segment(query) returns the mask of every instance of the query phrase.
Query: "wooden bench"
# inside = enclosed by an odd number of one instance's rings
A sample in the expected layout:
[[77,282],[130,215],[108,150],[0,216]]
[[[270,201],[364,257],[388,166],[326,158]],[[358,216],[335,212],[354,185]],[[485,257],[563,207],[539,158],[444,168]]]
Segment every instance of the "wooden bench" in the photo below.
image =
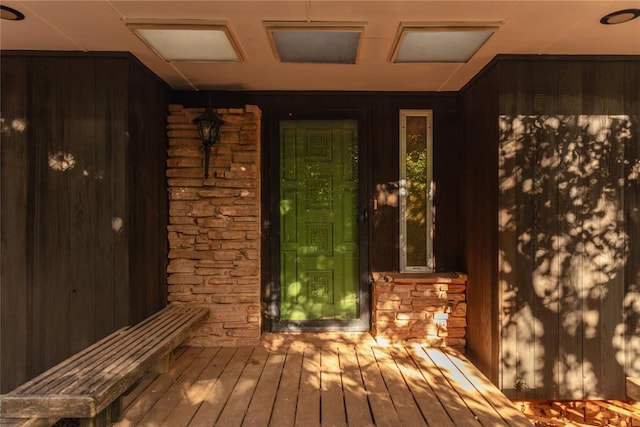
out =
[[640,402],[640,377],[626,377],[626,393],[628,398],[638,402]]
[[29,418],[33,420],[42,419],[79,418],[84,426],[108,425],[119,417],[120,396],[133,386],[152,368],[166,370],[170,362],[173,350],[188,338],[191,333],[204,322],[209,313],[207,308],[178,305],[171,305],[134,326],[122,328],[8,393],[0,396],[0,413],[3,418]]

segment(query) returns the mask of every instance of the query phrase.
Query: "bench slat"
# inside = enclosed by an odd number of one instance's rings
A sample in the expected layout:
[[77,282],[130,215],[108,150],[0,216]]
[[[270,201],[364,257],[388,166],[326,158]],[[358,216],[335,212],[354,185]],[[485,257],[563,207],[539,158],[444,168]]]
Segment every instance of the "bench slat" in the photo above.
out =
[[205,308],[173,305],[164,309],[134,326],[121,329],[5,395],[0,396],[3,416],[10,417],[52,417],[93,418],[102,411],[143,376],[155,364],[189,337],[190,333],[206,319],[209,310]]
[[[169,312],[166,316],[158,316],[155,323],[147,323],[142,327],[133,327],[129,329],[126,337],[102,355],[99,360],[86,361],[85,368],[74,373],[73,381],[67,387],[49,391],[62,394],[93,394],[95,387],[90,387],[101,379],[109,376],[108,373],[112,372],[125,362],[130,363],[148,357],[149,353],[153,353],[158,350],[152,345],[154,341],[163,336],[188,325],[192,321],[194,316],[198,312],[186,313]],[[189,318],[184,318],[184,314],[188,314]]]
[[173,308],[169,310],[162,310],[137,326],[124,328],[109,336],[75,356],[65,361],[11,392],[21,394],[39,394],[43,395],[52,394],[78,394],[67,386],[77,384],[83,378],[94,378],[104,370],[112,355],[121,353],[121,357],[127,357],[127,352],[136,351],[134,344],[144,333],[156,323],[166,324],[170,322],[172,317],[176,314],[177,309]]
[[[167,354],[181,343],[187,339],[191,331],[190,324],[200,321],[197,316],[193,315],[189,319],[173,328],[164,331],[163,336],[159,336],[153,342],[145,340],[144,345],[149,347],[143,348],[144,353],[140,355],[137,360],[133,360],[126,364],[122,364],[114,369],[104,378],[103,382],[108,383],[117,381],[121,383],[123,388],[119,394],[121,394],[128,388],[127,384],[132,381],[126,379],[142,369],[146,373],[154,364],[162,359]],[[87,391],[99,397],[99,390],[105,388],[100,384],[95,384]],[[152,353],[151,357],[147,356],[148,353]]]
[[[91,367],[98,373],[103,368],[101,361],[106,360],[110,354],[120,352],[123,348],[127,348],[137,339],[139,334],[144,334],[148,328],[152,328],[160,322],[170,322],[172,318],[184,312],[187,307],[179,306],[169,306],[132,327],[125,327],[115,332],[89,347],[74,355],[28,382],[15,389],[10,393],[27,394],[61,392],[63,389],[52,389],[53,381],[57,382],[57,387],[62,387],[70,382],[61,382],[61,373],[67,370],[70,375],[75,373],[84,368]],[[105,353],[105,348],[109,348],[110,344],[113,350]],[[124,331],[128,333],[123,337]],[[73,381],[73,377],[69,379]]]
[[17,387],[9,394],[16,395],[25,393],[29,394],[50,386],[51,383],[57,381],[57,371],[68,369],[83,359],[89,357],[93,354],[100,352],[100,349],[113,343],[117,342],[121,335],[128,327],[115,331],[115,332],[60,363],[53,368],[46,371],[29,381]]

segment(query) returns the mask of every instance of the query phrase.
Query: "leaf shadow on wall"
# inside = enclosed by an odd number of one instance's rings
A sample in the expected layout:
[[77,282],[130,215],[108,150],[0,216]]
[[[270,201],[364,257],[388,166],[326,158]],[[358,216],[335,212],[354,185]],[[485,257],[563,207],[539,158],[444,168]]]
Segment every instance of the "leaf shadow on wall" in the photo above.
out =
[[513,398],[559,398],[578,399],[624,395],[624,375],[640,375],[640,264],[638,246],[630,237],[638,235],[640,224],[636,207],[640,190],[640,152],[637,147],[638,122],[627,116],[577,115],[505,116],[500,117],[499,177],[500,193],[499,215],[501,310],[501,346],[502,388]]

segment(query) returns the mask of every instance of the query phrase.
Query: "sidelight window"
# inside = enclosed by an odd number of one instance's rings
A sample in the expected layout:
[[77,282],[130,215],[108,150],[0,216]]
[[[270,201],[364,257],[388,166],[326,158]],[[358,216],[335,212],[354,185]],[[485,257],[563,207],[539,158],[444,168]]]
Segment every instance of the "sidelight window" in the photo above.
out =
[[428,272],[434,270],[433,242],[434,220],[434,211],[433,200],[435,189],[433,178],[432,133],[432,110],[400,110],[400,179],[399,184],[400,206],[400,272]]

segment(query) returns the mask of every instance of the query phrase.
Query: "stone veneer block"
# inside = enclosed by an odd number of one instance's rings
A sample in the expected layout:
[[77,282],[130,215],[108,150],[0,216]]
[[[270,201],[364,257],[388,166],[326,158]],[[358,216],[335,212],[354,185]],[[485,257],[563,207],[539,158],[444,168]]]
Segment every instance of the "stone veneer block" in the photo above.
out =
[[201,114],[205,109],[188,109],[175,104],[168,107],[167,128],[169,143],[166,174],[168,185],[170,220],[168,228],[169,249],[168,282],[168,302],[182,304],[190,304],[208,307],[211,313],[207,322],[194,335],[188,344],[202,346],[237,346],[258,344],[261,330],[260,295],[260,146],[261,110],[256,106],[248,105],[244,108],[222,109],[215,110],[226,123],[222,125],[219,143],[212,148],[208,180],[204,179],[204,153],[193,119]]
[[380,342],[395,344],[426,343],[433,346],[451,346],[463,350],[466,344],[466,298],[467,276],[460,273],[432,273],[426,274],[408,273],[372,273],[372,310],[371,333]]

